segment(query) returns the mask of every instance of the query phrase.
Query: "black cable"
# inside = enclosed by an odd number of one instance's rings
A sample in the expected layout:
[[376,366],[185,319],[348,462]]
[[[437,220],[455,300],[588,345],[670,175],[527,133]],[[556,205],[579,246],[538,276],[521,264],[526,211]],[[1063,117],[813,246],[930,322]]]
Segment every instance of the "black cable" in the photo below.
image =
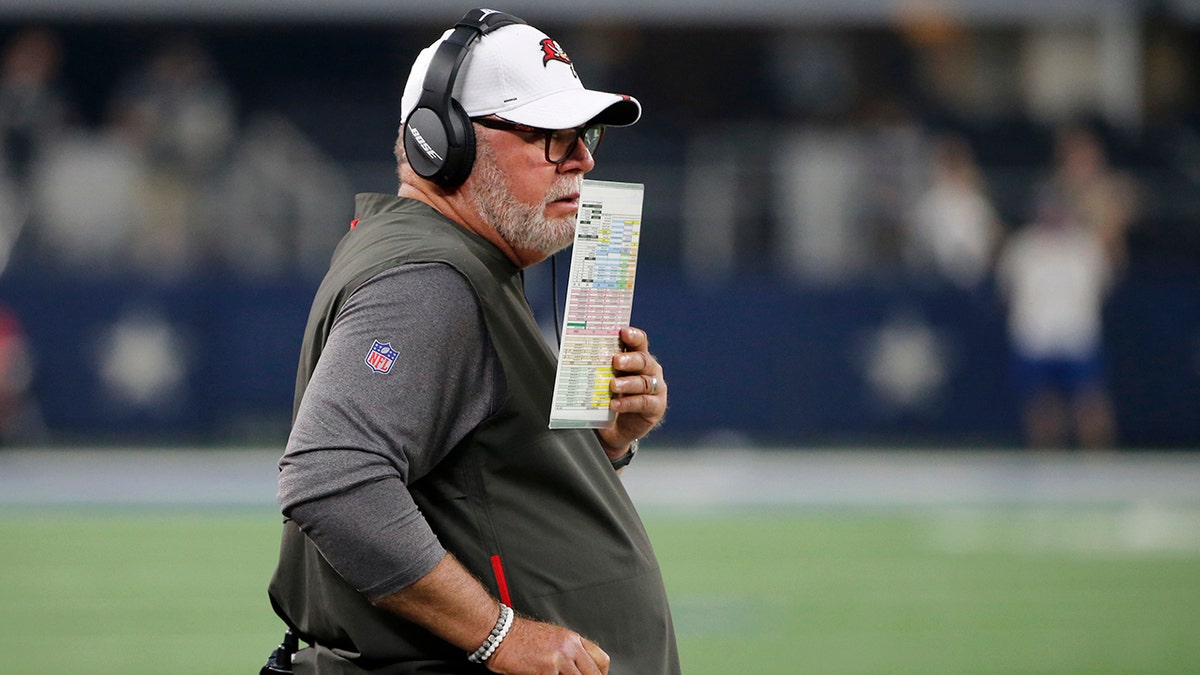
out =
[[561,350],[561,323],[559,311],[557,274],[557,254],[551,255],[552,285],[553,307],[556,347]]

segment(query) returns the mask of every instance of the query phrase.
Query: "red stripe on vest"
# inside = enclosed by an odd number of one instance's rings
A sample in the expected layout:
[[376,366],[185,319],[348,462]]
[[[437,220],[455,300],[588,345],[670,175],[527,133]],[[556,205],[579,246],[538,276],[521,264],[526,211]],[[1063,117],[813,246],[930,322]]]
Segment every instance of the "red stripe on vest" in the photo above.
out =
[[499,598],[502,603],[510,607],[512,606],[511,599],[506,578],[504,573],[502,561],[499,555],[493,555],[491,558],[491,563],[496,580],[499,594]]

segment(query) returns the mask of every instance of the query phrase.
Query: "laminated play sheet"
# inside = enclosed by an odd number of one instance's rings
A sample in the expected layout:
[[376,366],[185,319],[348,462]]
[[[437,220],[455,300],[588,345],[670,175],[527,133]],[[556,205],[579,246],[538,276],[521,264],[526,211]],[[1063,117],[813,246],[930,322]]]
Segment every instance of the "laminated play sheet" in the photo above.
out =
[[549,428],[603,428],[615,421],[615,413],[608,409],[611,396],[610,384],[613,378],[612,357],[622,349],[618,331],[630,323],[640,236],[643,190],[642,184],[584,180],[571,262],[559,355]]

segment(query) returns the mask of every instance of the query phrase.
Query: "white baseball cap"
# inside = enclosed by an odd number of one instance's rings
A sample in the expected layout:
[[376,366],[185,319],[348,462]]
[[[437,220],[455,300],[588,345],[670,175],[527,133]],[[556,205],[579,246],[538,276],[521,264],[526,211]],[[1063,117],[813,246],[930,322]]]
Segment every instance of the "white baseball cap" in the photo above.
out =
[[[462,106],[469,117],[497,115],[509,121],[547,129],[567,129],[595,123],[617,126],[633,125],[641,116],[641,104],[630,96],[585,89],[570,59],[558,43],[539,30],[526,24],[512,24],[494,30],[484,35],[471,45],[457,75],[452,95]],[[439,45],[453,33],[452,28],[419,54],[410,72],[401,101],[402,119],[407,119],[420,99],[427,70]]]

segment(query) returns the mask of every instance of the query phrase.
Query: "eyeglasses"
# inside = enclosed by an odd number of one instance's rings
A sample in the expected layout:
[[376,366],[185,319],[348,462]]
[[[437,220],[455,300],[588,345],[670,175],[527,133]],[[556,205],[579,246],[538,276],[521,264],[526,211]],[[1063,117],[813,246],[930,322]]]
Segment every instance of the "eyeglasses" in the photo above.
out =
[[604,125],[588,125],[570,129],[545,129],[494,118],[486,117],[484,118],[475,118],[471,121],[487,128],[538,134],[543,134],[545,139],[545,157],[548,162],[557,165],[566,161],[575,151],[580,140],[589,153],[594,155],[604,132]]

